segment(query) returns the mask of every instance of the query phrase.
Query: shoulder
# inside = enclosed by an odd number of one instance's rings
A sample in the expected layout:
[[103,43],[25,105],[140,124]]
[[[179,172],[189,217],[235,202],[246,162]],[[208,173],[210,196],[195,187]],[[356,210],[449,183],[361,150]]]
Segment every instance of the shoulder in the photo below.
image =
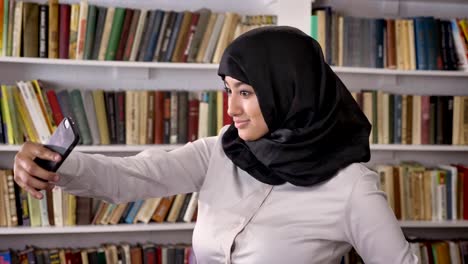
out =
[[340,193],[348,198],[361,192],[368,190],[378,190],[379,186],[379,178],[376,172],[368,168],[362,163],[354,163],[340,170],[335,177],[332,178],[327,184],[333,185],[334,189],[340,190]]

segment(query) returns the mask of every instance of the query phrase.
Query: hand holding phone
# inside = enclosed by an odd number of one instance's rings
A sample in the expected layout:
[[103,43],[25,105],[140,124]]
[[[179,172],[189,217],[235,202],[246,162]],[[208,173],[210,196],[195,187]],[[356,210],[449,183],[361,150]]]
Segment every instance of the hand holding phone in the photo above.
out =
[[34,160],[39,166],[49,171],[56,172],[65,159],[66,159],[73,149],[78,143],[80,138],[77,128],[73,121],[70,117],[65,117],[58,126],[57,128],[46,144],[43,146],[59,154],[61,157],[60,161],[56,162],[56,161],[47,160],[36,158]]

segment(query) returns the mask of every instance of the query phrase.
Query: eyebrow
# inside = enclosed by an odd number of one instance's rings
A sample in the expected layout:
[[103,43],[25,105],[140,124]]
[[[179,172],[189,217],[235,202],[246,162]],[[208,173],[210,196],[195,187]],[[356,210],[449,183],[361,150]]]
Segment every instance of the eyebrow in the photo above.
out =
[[[235,83],[234,81],[233,88],[238,88],[243,85],[246,84],[240,81],[236,81]],[[224,82],[226,87],[230,88],[227,82],[225,80]]]

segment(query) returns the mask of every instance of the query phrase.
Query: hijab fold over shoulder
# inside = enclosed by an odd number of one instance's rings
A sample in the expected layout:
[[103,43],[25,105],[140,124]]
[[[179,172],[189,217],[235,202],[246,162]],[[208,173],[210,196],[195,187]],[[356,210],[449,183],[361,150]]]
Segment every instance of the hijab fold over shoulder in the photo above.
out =
[[268,134],[258,140],[246,142],[239,138],[237,129],[232,124],[222,137],[223,150],[233,163],[263,183],[277,185],[287,182],[300,186],[310,186],[330,179],[341,169],[355,162],[366,162],[370,159],[369,140],[371,125],[345,86],[325,62],[319,44],[309,36],[292,27],[278,26],[274,27],[264,27],[250,31],[240,36],[229,45],[223,55],[218,71],[220,77],[230,76],[252,86],[256,92],[261,110],[269,129]]

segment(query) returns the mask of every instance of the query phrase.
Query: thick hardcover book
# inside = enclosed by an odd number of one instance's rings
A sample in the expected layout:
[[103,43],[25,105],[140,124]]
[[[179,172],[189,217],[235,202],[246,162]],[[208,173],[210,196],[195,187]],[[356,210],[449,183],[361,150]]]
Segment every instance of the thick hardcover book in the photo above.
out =
[[77,123],[80,133],[80,137],[83,145],[89,145],[93,143],[87,117],[86,116],[86,112],[85,112],[81,94],[80,90],[74,89],[76,90],[74,90],[70,92],[70,96],[71,106],[75,115],[76,119],[75,122]]
[[49,5],[48,30],[48,57],[51,58],[58,58],[59,56],[59,7],[58,0],[49,0]]
[[49,17],[49,6],[44,4],[39,6],[39,57],[42,58],[48,58],[48,39]]
[[162,91],[155,91],[154,104],[154,144],[161,144],[165,141],[163,139],[164,137],[164,120],[163,122],[164,116],[164,92]]
[[122,60],[123,59],[124,61],[128,61],[130,58],[134,42],[135,42],[136,31],[137,29],[141,11],[139,10],[134,10],[133,12],[131,21],[129,29],[128,35],[125,41],[125,46]]
[[123,20],[122,30],[121,34],[119,38],[119,42],[116,53],[115,60],[121,61],[123,59],[125,48],[126,43],[128,39],[130,28],[132,22],[134,11],[133,9],[127,8],[125,11],[124,22]]
[[115,10],[112,24],[112,28],[110,33],[108,46],[106,50],[106,53],[105,60],[114,60],[115,58],[122,30],[123,22],[124,22],[125,10],[124,8],[116,7]]
[[23,28],[23,57],[39,57],[39,5],[36,3],[32,3],[24,2],[23,5],[23,24],[22,22]]
[[148,44],[144,52],[143,62],[144,61],[152,61],[154,56],[155,51],[159,36],[161,33],[161,24],[164,17],[164,11],[160,10],[156,10],[153,26],[149,35]]
[[71,6],[67,4],[60,4],[59,7],[59,21],[60,19],[59,28],[59,58],[63,59],[67,59],[69,58],[69,54],[70,32],[70,24]]
[[116,123],[115,102],[115,92],[111,91],[106,91],[105,93],[104,91],[105,104],[107,117],[107,121],[109,130],[110,143],[112,144],[116,144],[117,142],[117,130]]
[[119,91],[115,92],[115,108],[116,122],[117,144],[125,144],[126,140],[126,133],[125,129],[126,129],[125,111],[126,107],[125,100],[125,91]]
[[99,52],[101,44],[102,37],[104,29],[105,21],[107,13],[107,8],[105,7],[99,7],[97,8],[97,12],[96,27],[94,37],[94,41],[92,44],[93,48],[92,46],[91,58],[89,59],[96,60],[97,60],[99,56]]
[[188,92],[186,91],[182,91],[178,93],[178,108],[177,113],[178,117],[177,120],[178,124],[177,126],[178,132],[177,143],[181,144],[185,144],[188,140],[188,125],[187,121],[188,113]]
[[97,6],[95,5],[89,5],[88,10],[86,33],[84,47],[83,55],[83,59],[88,60],[92,59],[93,48],[95,37],[96,26],[97,18]]

